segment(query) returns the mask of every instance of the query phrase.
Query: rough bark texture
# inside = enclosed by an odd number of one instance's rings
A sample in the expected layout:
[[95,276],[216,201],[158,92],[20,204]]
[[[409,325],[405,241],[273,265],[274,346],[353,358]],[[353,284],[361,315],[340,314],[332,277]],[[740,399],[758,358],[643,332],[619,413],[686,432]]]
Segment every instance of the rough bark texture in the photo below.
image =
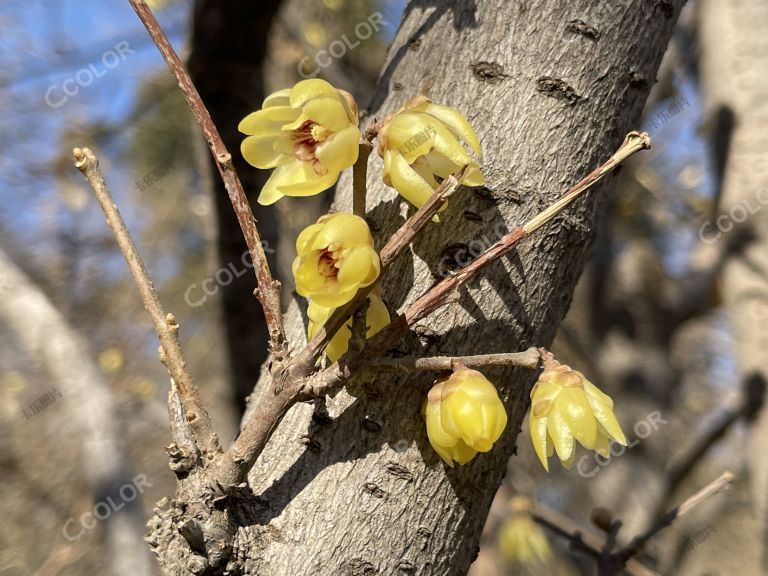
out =
[[[384,299],[393,313],[433,284],[435,275],[461,263],[540,210],[612,153],[629,129],[635,128],[683,0],[628,2],[544,0],[414,1],[408,5],[368,116],[381,118],[424,89],[436,101],[461,109],[474,125],[483,145],[486,189],[458,191],[438,224],[429,227],[384,280]],[[431,376],[382,374],[321,404],[299,404],[284,419],[249,476],[254,495],[239,508],[240,523],[229,568],[230,574],[269,575],[449,575],[465,573],[477,552],[481,528],[514,446],[528,403],[528,392],[536,376],[532,370],[494,369],[485,372],[499,387],[509,411],[509,425],[502,441],[464,467],[448,470],[429,446],[420,411]],[[603,199],[613,180],[576,205],[461,292],[458,301],[438,311],[398,345],[398,351],[419,355],[487,353],[523,350],[531,345],[548,345],[567,310],[573,290],[589,252]],[[380,243],[402,222],[406,208],[394,192],[381,184],[381,161],[373,155],[369,163],[369,220]],[[188,574],[190,559],[173,523],[172,512],[161,512],[153,522],[153,546],[168,574]],[[303,340],[304,323],[296,305],[287,314],[287,330],[295,343]],[[337,208],[351,209],[349,180],[339,185]],[[596,36],[568,23],[579,19],[600,32]],[[272,393],[263,377],[253,398]]]
[[[768,138],[764,127],[768,124],[768,46],[765,32],[768,27],[768,3],[762,0],[704,0],[700,5],[701,81],[707,116],[712,132],[712,146],[720,184],[719,224],[706,230],[709,239],[718,241],[726,253],[722,273],[724,294],[730,313],[739,365],[739,375],[757,394],[754,408],[759,409],[759,392],[764,393],[768,377],[765,362],[765,352],[768,347],[768,224]],[[752,426],[749,458],[752,486],[752,511],[756,513],[760,546],[754,549],[762,554],[762,569],[755,568],[754,573],[768,573],[768,464],[765,456],[768,445],[768,408],[764,404]]]
[[[229,151],[245,189],[251,196],[254,214],[260,222],[259,229],[268,246],[277,246],[277,218],[255,203],[257,193],[266,181],[267,172],[255,170],[245,162],[239,152],[242,136],[237,130],[238,122],[249,113],[259,108],[265,96],[263,70],[268,35],[272,19],[280,5],[280,0],[229,0],[222,2],[211,0],[197,0],[195,6],[189,67],[191,75]],[[228,362],[234,387],[236,403],[241,412],[245,407],[245,400],[259,374],[261,364],[267,358],[267,333],[261,308],[253,293],[256,281],[250,272],[221,287],[223,320],[227,341]],[[241,269],[248,250],[224,186],[219,178],[215,178],[213,191],[218,231],[218,248],[220,268],[227,270],[232,266]],[[275,261],[273,257],[270,266],[275,270]]]

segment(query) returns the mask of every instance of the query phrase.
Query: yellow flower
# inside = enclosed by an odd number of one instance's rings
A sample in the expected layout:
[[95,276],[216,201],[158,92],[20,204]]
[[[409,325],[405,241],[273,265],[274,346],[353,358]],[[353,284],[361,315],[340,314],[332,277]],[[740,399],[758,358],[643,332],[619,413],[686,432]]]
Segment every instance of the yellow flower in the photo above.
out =
[[587,380],[582,373],[558,362],[551,353],[541,350],[545,368],[531,392],[530,432],[534,448],[545,469],[549,470],[547,458],[555,452],[565,467],[570,469],[575,457],[574,439],[587,449],[596,451],[605,457],[609,456],[609,441],[613,439],[626,447],[626,439],[614,414],[612,399]]
[[409,101],[403,108],[385,120],[378,134],[378,151],[384,162],[383,181],[417,207],[423,206],[438,185],[437,177],[442,179],[468,165],[461,183],[468,186],[479,186],[484,184],[484,178],[477,163],[459,142],[461,140],[472,148],[478,159],[482,158],[481,147],[477,137],[466,118],[455,109],[435,104],[423,96],[417,96]]
[[[387,308],[379,295],[372,293],[368,296],[369,302],[366,318],[366,338],[370,338],[391,322]],[[325,353],[330,360],[334,362],[347,352],[351,336],[352,320],[351,318],[334,336],[325,349]],[[308,339],[312,339],[329,318],[335,308],[326,308],[318,305],[314,302],[310,302],[308,309]]]
[[262,109],[248,115],[240,123],[237,129],[249,136],[242,142],[241,151],[246,161],[258,168],[275,169],[259,195],[258,202],[263,205],[272,204],[284,196],[312,196],[335,185],[341,171],[353,165],[358,157],[360,134],[358,127],[357,107],[353,98],[348,92],[335,88],[324,80],[310,79],[298,82],[293,88],[278,91],[265,98]]
[[534,520],[530,515],[531,503],[524,497],[514,497],[510,504],[512,515],[502,526],[499,532],[498,539],[499,548],[504,559],[509,563],[517,562],[528,565],[538,563],[544,564],[548,562],[552,554],[548,539],[541,527]]
[[352,300],[358,289],[370,285],[378,278],[380,271],[380,259],[373,246],[373,239],[367,224],[364,219],[351,214],[339,213],[321,217],[318,222],[304,229],[299,235],[296,242],[297,256],[293,263],[292,269],[295,279],[297,292],[302,296],[309,298],[317,305],[328,308],[336,308]]
[[455,372],[446,380],[438,380],[428,393],[428,397],[424,410],[428,439],[438,455],[452,468],[455,461],[462,465],[468,462],[479,452],[486,452],[490,450],[505,428],[507,420],[505,409],[494,386],[480,372],[465,368]]

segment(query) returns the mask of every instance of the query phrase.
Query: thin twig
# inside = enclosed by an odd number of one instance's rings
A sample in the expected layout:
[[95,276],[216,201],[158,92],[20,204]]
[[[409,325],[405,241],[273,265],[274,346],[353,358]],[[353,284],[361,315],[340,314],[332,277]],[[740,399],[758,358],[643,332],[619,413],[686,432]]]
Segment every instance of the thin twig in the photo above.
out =
[[476,368],[488,366],[510,365],[531,368],[539,367],[540,357],[537,348],[532,347],[525,351],[513,353],[505,353],[465,356],[456,357],[446,356],[422,358],[409,357],[393,358],[379,358],[372,361],[368,368],[372,370],[390,370],[406,372],[417,371],[438,371],[451,370],[458,363],[470,368]]
[[258,229],[246,195],[234,167],[232,159],[184,65],[177,54],[148,6],[144,0],[128,0],[157,46],[180,87],[195,118],[202,129],[235,212],[246,241],[253,264],[258,286],[257,296],[262,306],[270,338],[270,347],[277,361],[286,353],[285,337],[280,300],[280,283],[273,278]]
[[732,426],[743,418],[749,419],[757,406],[762,406],[762,391],[755,389],[751,381],[747,379],[742,386],[743,392],[737,400],[728,404],[701,432],[688,446],[682,455],[671,464],[666,475],[665,489],[658,501],[653,518],[659,517],[663,514],[669,500],[694,468],[709,452],[712,447],[729,432]]
[[727,488],[733,483],[735,476],[732,472],[726,471],[719,477],[711,482],[695,494],[657,520],[650,528],[643,533],[637,536],[629,543],[619,551],[619,555],[625,559],[630,558],[639,552],[648,541],[661,531],[669,526],[678,518],[684,515],[690,511],[705,500]]
[[76,167],[82,172],[93,190],[101,206],[140,293],[144,305],[149,314],[161,344],[161,358],[174,382],[188,423],[200,452],[212,458],[220,450],[218,438],[213,429],[209,416],[202,403],[183,355],[179,340],[179,326],[173,315],[165,313],[140,255],[132,239],[123,219],[112,198],[99,168],[98,160],[89,148],[74,148],[73,153]]
[[[532,513],[533,518],[540,524],[560,536],[568,540],[573,550],[580,550],[599,561],[603,557],[602,552],[606,542],[606,536],[591,529],[582,527],[569,517],[547,506],[537,502]],[[629,558],[626,563],[625,568],[626,572],[632,576],[661,576],[633,558]]]
[[353,214],[365,219],[366,209],[367,173],[367,165],[369,157],[373,147],[370,142],[364,141],[359,144],[359,149],[358,158],[353,167]]

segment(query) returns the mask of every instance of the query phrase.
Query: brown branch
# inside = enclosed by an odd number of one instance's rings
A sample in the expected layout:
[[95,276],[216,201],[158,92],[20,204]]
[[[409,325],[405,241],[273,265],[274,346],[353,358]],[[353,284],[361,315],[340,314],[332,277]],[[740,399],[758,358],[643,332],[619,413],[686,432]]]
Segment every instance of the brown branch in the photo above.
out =
[[[624,160],[639,151],[650,147],[650,139],[647,133],[633,132],[628,133],[623,143],[610,159],[590,173],[570,189],[558,200],[523,226],[508,233],[475,260],[454,274],[445,278],[434,285],[408,307],[385,328],[368,341],[361,353],[348,353],[328,368],[325,374],[306,382],[302,393],[306,395],[320,395],[330,392],[354,371],[363,368],[375,358],[383,354],[387,347],[405,334],[413,324],[446,304],[458,288],[479,274],[481,270],[513,249],[519,241],[527,237],[549,221],[618,166]],[[413,238],[405,231],[405,237],[397,240],[407,244]],[[382,265],[385,261],[385,252],[382,250]]]
[[[573,550],[579,550],[594,558],[598,562],[605,562],[603,553],[607,540],[606,536],[590,528],[584,528],[567,516],[554,509],[537,502],[532,513],[534,520],[556,534],[568,540]],[[658,573],[648,568],[634,558],[629,558],[623,568],[632,576],[660,576]]]
[[657,520],[648,530],[632,539],[633,540],[618,552],[623,559],[628,559],[637,554],[648,541],[661,531],[669,526],[678,518],[684,515],[710,497],[729,487],[735,479],[735,475],[731,471],[726,471],[719,477],[711,482],[695,494]]
[[365,219],[366,209],[367,173],[367,163],[373,147],[370,142],[360,142],[358,158],[353,167],[353,214]]
[[195,118],[202,129],[235,212],[249,250],[257,281],[258,289],[257,296],[262,306],[270,338],[270,348],[278,362],[286,352],[285,337],[280,300],[280,283],[272,277],[260,235],[246,195],[234,167],[232,159],[184,65],[176,53],[152,12],[144,0],[128,0],[143,23],[177,81]]
[[417,371],[438,371],[451,370],[458,364],[471,368],[476,368],[488,366],[510,365],[531,368],[537,368],[541,359],[537,348],[532,347],[523,352],[477,355],[457,357],[446,356],[422,358],[409,357],[393,358],[379,358],[372,361],[369,365],[370,370],[390,370],[406,372]]
[[701,432],[688,446],[683,454],[670,465],[666,475],[665,489],[658,501],[653,518],[661,517],[669,500],[699,462],[707,455],[711,448],[725,436],[734,424],[738,422],[743,418],[749,419],[756,407],[762,405],[761,391],[751,389],[749,380],[743,384],[743,392],[738,400],[730,403]]
[[556,216],[575,200],[617,167],[625,159],[639,151],[650,147],[650,138],[646,133],[630,132],[621,146],[611,158],[576,184],[558,200],[523,226],[510,232],[488,249],[474,261],[452,275],[447,277],[435,285],[408,307],[404,313],[407,325],[411,325],[444,305],[448,296],[479,273],[483,268],[511,251],[520,240],[524,239]]
[[179,326],[173,315],[165,313],[140,255],[121,216],[109,192],[100,170],[96,156],[87,148],[74,148],[73,153],[76,167],[82,172],[93,190],[98,200],[141,295],[145,307],[149,314],[161,344],[161,360],[168,370],[184,410],[185,417],[200,452],[210,459],[220,451],[218,438],[213,429],[209,416],[202,403],[183,355],[179,340]]

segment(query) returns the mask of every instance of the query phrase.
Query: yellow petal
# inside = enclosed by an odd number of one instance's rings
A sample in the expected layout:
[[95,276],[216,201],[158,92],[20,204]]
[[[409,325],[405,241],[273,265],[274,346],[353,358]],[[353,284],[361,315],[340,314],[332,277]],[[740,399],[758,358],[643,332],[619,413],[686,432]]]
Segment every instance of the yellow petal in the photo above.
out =
[[[605,395],[592,385],[586,382],[584,387],[587,392],[587,399],[596,419],[607,433],[616,441],[625,446],[627,445],[627,441],[619,423],[614,414],[612,409],[613,401],[606,395]],[[595,394],[593,390],[591,394],[587,389],[587,383],[595,389],[600,395]],[[607,398],[607,403],[602,397]]]
[[549,469],[547,458],[547,417],[535,417],[531,414],[529,417],[529,425],[531,438],[534,449],[539,459],[548,473]]
[[467,119],[456,109],[432,103],[430,103],[424,110],[429,114],[444,123],[451,131],[455,135],[459,137],[471,147],[479,159],[483,158],[479,141],[475,133]]
[[343,105],[345,106],[350,123],[356,126],[359,124],[358,110],[356,102],[350,93],[342,89],[336,89],[339,95]]
[[257,200],[258,204],[263,205],[270,205],[274,203],[284,196],[278,189],[277,186],[278,182],[284,177],[279,172],[284,166],[279,167],[272,173],[262,189]]
[[460,166],[471,164],[473,161],[456,138],[443,124],[435,120],[433,125],[436,130],[434,137],[434,146],[435,150],[443,155],[452,162]]
[[445,178],[451,174],[458,172],[462,167],[456,164],[455,164],[439,153],[433,151],[425,156],[424,159],[428,164],[430,172],[442,178]]
[[483,175],[478,165],[474,162],[470,164],[468,169],[461,181],[461,184],[472,187],[478,186],[482,186],[486,183]]
[[238,125],[238,130],[247,135],[259,135],[276,134],[280,132],[283,125],[296,119],[299,114],[299,112],[288,107],[279,106],[269,108],[260,110],[252,113],[245,117]]
[[284,172],[277,182],[278,191],[285,196],[309,196],[318,194],[333,186],[339,178],[339,172],[329,172],[324,175],[318,175],[309,164],[305,162],[296,161],[292,163],[282,166],[278,166],[275,170],[275,174],[280,171]]
[[410,165],[417,158],[427,154],[431,151],[435,144],[434,140],[436,131],[434,124],[426,114],[400,113],[393,118],[389,124],[387,131],[387,146],[391,149],[396,150]]
[[262,108],[267,108],[279,106],[290,107],[290,100],[291,88],[286,88],[275,92],[266,97],[262,104]]
[[[312,252],[304,256],[297,256],[294,260],[292,267],[292,271],[295,279],[296,289],[299,294],[306,297],[314,297],[315,293],[322,290],[327,290],[329,281],[326,277],[320,275],[318,268],[319,253]],[[319,305],[328,306],[326,305],[318,302]]]
[[291,162],[296,158],[282,153],[279,148],[285,148],[285,142],[282,142],[278,148],[278,140],[286,140],[290,141],[290,137],[284,134],[276,136],[269,134],[264,136],[249,136],[245,138],[241,144],[241,153],[244,159],[251,165],[261,169],[268,169]]
[[311,300],[307,310],[307,314],[310,319],[321,326],[327,321],[335,309],[321,306]]
[[302,106],[311,99],[327,97],[338,97],[336,89],[330,84],[324,80],[315,78],[303,80],[294,85],[290,94],[290,106],[294,108],[298,108]]
[[296,254],[303,255],[308,252],[314,239],[323,227],[322,223],[315,223],[302,230],[298,236],[296,242]]
[[354,286],[359,287],[368,276],[373,260],[379,258],[373,249],[367,246],[360,246],[349,253],[344,259],[337,276],[338,281],[341,286]]
[[359,150],[360,133],[357,127],[351,125],[338,132],[333,134],[324,142],[317,146],[315,153],[318,160],[330,171],[340,171],[350,167],[357,161]]
[[391,163],[390,179],[394,188],[407,200],[419,208],[424,205],[432,194],[433,190],[425,180],[415,171],[411,167],[400,154],[393,152],[390,159]]
[[367,224],[364,219],[358,216],[346,213],[340,213],[332,215],[323,222],[323,226],[312,243],[312,249],[323,249],[327,247],[332,243],[336,243],[347,247],[351,247],[360,244],[372,245],[373,241]]
[[369,300],[370,302],[367,315],[367,338],[373,336],[390,323],[390,316],[387,308],[381,297],[376,294],[369,294]]
[[477,452],[466,444],[460,439],[452,449],[451,447],[450,451],[452,458],[462,466],[471,460],[476,456]]
[[340,290],[337,286],[324,292],[313,292],[310,297],[320,305],[327,307],[339,307],[351,301],[357,292],[357,288],[354,288],[346,290]]
[[572,455],[574,450],[574,438],[566,420],[559,408],[559,404],[557,402],[547,417],[547,427],[559,459],[566,462]]
[[563,415],[567,422],[576,440],[582,444],[586,449],[594,449],[597,433],[597,424],[592,411],[585,394],[581,388],[565,388],[558,398],[558,406],[561,407]]
[[334,132],[338,132],[350,125],[346,110],[336,94],[332,97],[313,99],[306,103],[302,109],[303,114],[312,121]]
[[446,431],[442,423],[441,414],[441,407],[440,403],[431,402],[427,402],[425,414],[427,425],[427,431],[431,442],[447,448],[453,446],[457,443],[458,439]]
[[598,431],[595,444],[594,450],[606,459],[610,457],[610,440],[608,436],[602,431]]

